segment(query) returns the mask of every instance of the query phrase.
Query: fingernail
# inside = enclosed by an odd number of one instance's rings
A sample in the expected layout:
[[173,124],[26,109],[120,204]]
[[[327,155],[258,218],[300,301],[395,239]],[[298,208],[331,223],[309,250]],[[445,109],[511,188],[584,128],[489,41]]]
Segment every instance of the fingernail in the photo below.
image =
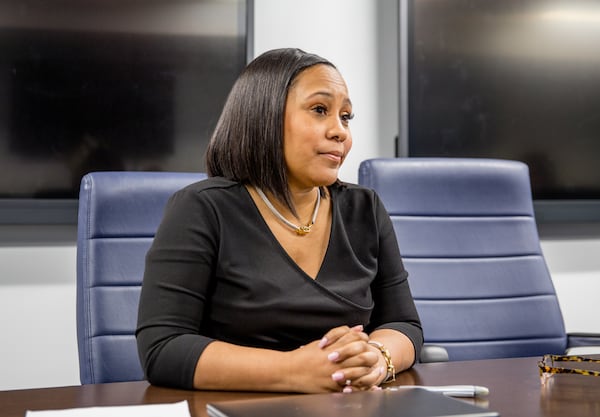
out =
[[379,367],[379,375],[382,375],[387,372],[386,368],[382,367]]
[[327,357],[330,361],[335,362],[339,357],[339,353],[336,351],[329,353]]
[[344,393],[351,393],[353,392],[352,387],[346,386],[345,386],[342,391]]
[[322,348],[326,346],[328,342],[328,339],[325,337],[323,337],[320,341],[318,346],[320,347],[318,348]]
[[345,379],[343,372],[337,371],[331,375],[331,376],[334,381],[340,381]]
[[354,326],[352,329],[352,330],[360,332],[363,331],[364,327],[362,324],[361,324]]

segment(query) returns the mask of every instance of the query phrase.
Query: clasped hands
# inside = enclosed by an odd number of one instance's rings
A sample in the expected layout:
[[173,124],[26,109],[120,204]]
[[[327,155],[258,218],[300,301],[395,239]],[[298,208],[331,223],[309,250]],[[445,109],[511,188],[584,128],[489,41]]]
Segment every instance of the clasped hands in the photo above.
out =
[[380,351],[368,343],[369,337],[363,330],[363,326],[359,325],[354,327],[342,326],[330,330],[321,339],[290,352],[296,355],[298,369],[295,376],[300,377],[296,382],[305,386],[298,387],[300,392],[316,392],[339,391],[348,392],[379,389],[379,385],[386,377],[386,363]]

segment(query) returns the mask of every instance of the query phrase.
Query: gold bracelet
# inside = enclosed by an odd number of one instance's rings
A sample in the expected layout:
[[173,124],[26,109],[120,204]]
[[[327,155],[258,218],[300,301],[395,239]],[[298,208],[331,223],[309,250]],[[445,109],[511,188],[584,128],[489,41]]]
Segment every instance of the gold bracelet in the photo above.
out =
[[388,382],[395,381],[395,368],[393,364],[391,355],[388,349],[381,343],[370,339],[367,343],[373,346],[377,347],[383,356],[386,363],[387,369],[387,373],[385,378],[382,383]]

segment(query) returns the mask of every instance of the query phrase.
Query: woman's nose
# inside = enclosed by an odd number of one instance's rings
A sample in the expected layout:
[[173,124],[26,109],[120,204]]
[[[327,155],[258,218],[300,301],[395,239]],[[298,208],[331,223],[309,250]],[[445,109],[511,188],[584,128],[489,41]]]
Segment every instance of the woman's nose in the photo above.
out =
[[347,128],[339,117],[331,117],[332,121],[328,127],[328,131],[327,138],[335,140],[339,142],[343,142],[347,139],[348,133]]

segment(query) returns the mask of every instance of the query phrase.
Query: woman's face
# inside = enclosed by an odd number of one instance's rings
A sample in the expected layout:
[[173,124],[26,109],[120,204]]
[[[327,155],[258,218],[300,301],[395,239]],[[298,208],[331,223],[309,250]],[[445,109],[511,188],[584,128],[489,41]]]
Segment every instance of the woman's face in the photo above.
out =
[[348,123],[352,117],[352,107],[345,82],[337,70],[327,65],[319,64],[302,71],[293,82],[288,91],[284,119],[284,157],[287,169],[290,189],[302,189],[333,184],[338,177],[338,170],[352,146],[352,139]]

